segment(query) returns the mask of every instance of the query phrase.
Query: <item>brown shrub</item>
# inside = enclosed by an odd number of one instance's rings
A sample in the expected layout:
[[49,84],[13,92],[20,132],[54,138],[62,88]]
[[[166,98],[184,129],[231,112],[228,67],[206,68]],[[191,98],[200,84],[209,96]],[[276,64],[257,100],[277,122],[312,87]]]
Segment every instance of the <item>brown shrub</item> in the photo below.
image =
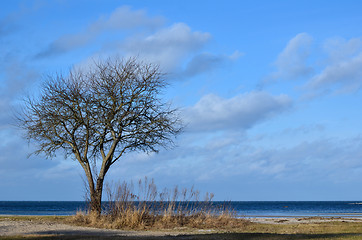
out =
[[192,188],[179,190],[177,186],[173,190],[164,189],[159,193],[153,179],[150,181],[146,178],[139,181],[137,194],[135,194],[134,185],[124,182],[118,185],[114,188],[107,184],[106,189],[108,200],[108,204],[104,209],[102,215],[88,214],[83,212],[79,212],[73,217],[71,221],[76,224],[96,227],[118,229],[167,229],[180,227],[197,228],[208,228],[229,229],[233,227],[244,227],[248,222],[245,220],[235,218],[234,212],[230,210],[227,203],[218,209],[213,206],[212,201],[214,195],[211,193],[206,193],[203,201],[199,201],[200,192]]

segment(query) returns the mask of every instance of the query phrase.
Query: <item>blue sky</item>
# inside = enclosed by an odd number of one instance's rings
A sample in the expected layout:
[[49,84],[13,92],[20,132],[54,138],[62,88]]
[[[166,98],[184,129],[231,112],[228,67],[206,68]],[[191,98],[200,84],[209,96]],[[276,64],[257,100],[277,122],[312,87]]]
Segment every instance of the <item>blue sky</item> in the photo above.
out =
[[214,192],[216,200],[362,200],[362,164],[362,47],[362,3],[358,1],[266,1],[187,1],[123,1],[91,0],[17,1],[2,1],[0,20],[0,200],[82,200],[84,195],[81,167],[71,159],[65,159],[61,154],[50,160],[42,156],[26,157],[35,149],[33,144],[24,140],[20,131],[13,127],[13,112],[18,109],[21,98],[26,94],[36,94],[44,75],[56,73],[65,73],[74,67],[88,66],[92,60],[115,56],[136,56],[159,64],[168,75],[170,86],[163,97],[179,107],[187,128],[177,139],[177,147],[171,150],[163,150],[157,154],[133,153],[123,157],[108,173],[107,181],[136,180],[147,176],[154,179],[160,187],[194,186],[204,192]]

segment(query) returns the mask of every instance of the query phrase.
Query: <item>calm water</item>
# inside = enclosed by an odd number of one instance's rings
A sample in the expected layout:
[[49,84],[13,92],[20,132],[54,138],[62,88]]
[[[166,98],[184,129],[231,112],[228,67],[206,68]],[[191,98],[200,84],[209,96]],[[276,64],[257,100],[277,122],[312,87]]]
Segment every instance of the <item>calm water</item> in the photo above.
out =
[[[338,216],[347,216],[362,217],[362,202],[346,201],[273,201],[234,201],[230,202],[227,202],[230,208],[234,210],[239,217],[255,217],[259,216],[270,217],[274,216],[278,217],[285,216]],[[86,210],[86,204],[81,201],[0,201],[0,215],[70,215],[74,214],[79,210]],[[217,208],[225,204],[224,202],[213,202],[212,205]]]

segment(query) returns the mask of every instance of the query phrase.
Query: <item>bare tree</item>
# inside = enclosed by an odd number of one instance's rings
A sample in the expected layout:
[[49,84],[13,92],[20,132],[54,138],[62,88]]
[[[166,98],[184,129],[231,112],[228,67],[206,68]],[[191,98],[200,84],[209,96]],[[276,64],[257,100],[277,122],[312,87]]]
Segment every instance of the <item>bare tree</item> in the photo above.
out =
[[[68,76],[58,74],[48,77],[42,87],[39,97],[25,98],[23,112],[18,117],[20,126],[26,130],[26,137],[30,140],[34,140],[38,145],[36,154],[45,153],[47,157],[53,157],[61,148],[67,156],[72,156],[83,167],[89,186],[91,212],[101,214],[101,206],[103,183],[109,168],[127,152],[134,151],[157,152],[159,148],[172,146],[174,138],[182,129],[181,122],[176,109],[172,109],[169,104],[162,101],[160,94],[167,84],[163,74],[157,65],[142,62],[134,58],[119,60],[111,59],[98,63],[88,71],[80,70],[71,70]],[[98,165],[99,170],[93,167]]]

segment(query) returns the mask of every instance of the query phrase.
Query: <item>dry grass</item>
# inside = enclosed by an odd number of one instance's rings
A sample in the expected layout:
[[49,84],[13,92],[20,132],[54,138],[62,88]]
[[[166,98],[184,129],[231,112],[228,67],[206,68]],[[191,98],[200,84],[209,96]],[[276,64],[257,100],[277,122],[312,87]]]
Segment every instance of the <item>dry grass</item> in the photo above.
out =
[[235,218],[232,210],[229,209],[227,203],[220,209],[216,209],[212,203],[213,193],[206,193],[202,201],[200,198],[200,192],[193,188],[189,189],[180,189],[176,186],[173,190],[165,189],[158,191],[153,179],[149,181],[146,176],[145,180],[139,180],[136,190],[133,184],[124,182],[113,187],[109,185],[106,186],[106,190],[109,204],[105,207],[102,215],[90,214],[79,212],[72,218],[72,223],[80,225],[114,229],[169,229],[181,227],[192,228],[216,228],[220,229],[237,228],[243,228],[249,221]]
[[78,214],[71,219],[71,223],[84,226],[89,226],[101,228],[116,229],[153,230],[176,229],[216,229],[220,230],[243,229],[251,222],[245,221],[247,220],[233,218],[229,216],[221,216],[205,215],[177,216],[147,215],[140,214],[136,211],[134,212],[130,211],[127,215],[115,218],[105,215],[100,216],[92,215]]

